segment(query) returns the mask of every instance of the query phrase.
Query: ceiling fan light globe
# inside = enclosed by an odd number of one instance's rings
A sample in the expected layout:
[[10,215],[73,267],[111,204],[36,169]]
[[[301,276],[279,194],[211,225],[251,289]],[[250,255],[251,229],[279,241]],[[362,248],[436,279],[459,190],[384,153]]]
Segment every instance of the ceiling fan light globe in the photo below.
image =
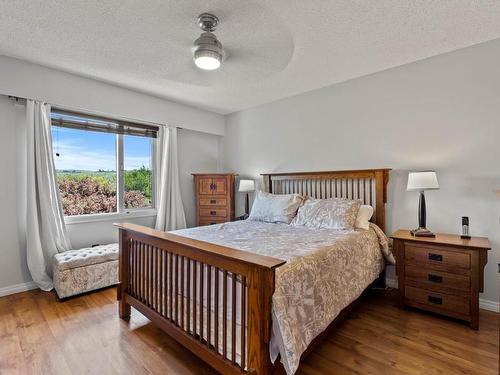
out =
[[194,61],[197,67],[204,70],[215,70],[219,68],[221,64],[222,56],[215,52],[207,50],[197,50],[194,55]]

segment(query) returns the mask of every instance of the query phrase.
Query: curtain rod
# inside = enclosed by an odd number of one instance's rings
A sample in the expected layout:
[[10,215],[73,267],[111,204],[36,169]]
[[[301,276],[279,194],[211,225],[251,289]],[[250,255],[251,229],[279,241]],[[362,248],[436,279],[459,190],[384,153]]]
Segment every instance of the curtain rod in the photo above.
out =
[[27,100],[26,98],[23,98],[15,96],[8,95],[8,98],[12,100],[17,103],[23,102]]
[[[75,109],[70,107],[53,104],[51,102],[51,106],[58,109],[71,111],[80,112],[83,114],[100,116],[98,115],[106,116],[113,119],[134,122],[141,124],[149,125],[164,126],[169,126],[165,124],[160,124],[153,122],[141,120],[126,118],[128,117],[117,116],[106,114],[101,112],[101,113],[90,111],[83,109]],[[12,95],[8,95],[8,98],[11,99],[17,103],[23,102],[29,99],[29,98],[20,97]],[[177,129],[182,130],[182,127],[176,126]]]

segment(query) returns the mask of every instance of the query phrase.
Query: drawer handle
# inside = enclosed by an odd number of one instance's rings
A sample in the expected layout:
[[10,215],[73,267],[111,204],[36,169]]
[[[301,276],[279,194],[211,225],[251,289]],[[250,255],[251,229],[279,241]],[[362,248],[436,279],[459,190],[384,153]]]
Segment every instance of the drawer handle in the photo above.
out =
[[428,301],[431,303],[439,305],[442,305],[442,298],[440,297],[428,296]]
[[214,225],[218,223],[215,222],[211,222],[210,225]]
[[216,215],[216,211],[210,211],[210,215]]
[[430,281],[436,283],[442,283],[443,279],[442,276],[430,274],[428,274],[428,281]]
[[210,204],[216,204],[216,200],[210,200]]
[[428,254],[428,258],[429,260],[438,261],[442,261],[443,259],[442,260],[442,256],[441,254],[429,253]]

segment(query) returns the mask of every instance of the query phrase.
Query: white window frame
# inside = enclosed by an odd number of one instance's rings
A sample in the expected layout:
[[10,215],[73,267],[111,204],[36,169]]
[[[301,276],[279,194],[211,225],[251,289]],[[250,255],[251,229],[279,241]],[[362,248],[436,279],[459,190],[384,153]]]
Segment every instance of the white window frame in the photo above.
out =
[[[152,138],[151,147],[151,165],[152,187],[152,192],[151,207],[135,208],[124,208],[124,201],[124,135],[120,134],[115,134],[116,140],[116,169],[117,193],[116,197],[117,201],[117,211],[109,213],[102,213],[64,216],[65,223],[68,225],[83,223],[120,220],[131,218],[152,217],[156,216],[157,186],[157,178],[158,150],[157,143],[159,138]],[[89,113],[84,113],[87,115],[93,115]]]

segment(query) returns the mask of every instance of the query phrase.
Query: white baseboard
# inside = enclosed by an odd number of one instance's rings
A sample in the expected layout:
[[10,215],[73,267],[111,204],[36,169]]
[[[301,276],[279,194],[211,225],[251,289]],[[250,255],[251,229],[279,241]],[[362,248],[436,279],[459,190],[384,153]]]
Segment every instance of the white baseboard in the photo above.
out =
[[500,313],[500,303],[495,301],[481,299],[480,298],[479,303],[480,308],[486,310],[495,312]]
[[[479,303],[479,307],[482,309],[499,313],[500,311],[500,304],[499,302],[483,299],[480,298]],[[397,289],[398,287],[398,283],[397,279],[390,278],[386,278],[386,286],[392,288]]]
[[387,278],[386,277],[385,283],[386,281],[386,286],[391,288],[398,289],[398,283],[397,279]]
[[9,295],[34,289],[36,289],[37,285],[33,282],[27,282],[25,283],[17,284],[5,287],[0,288],[0,297]]

